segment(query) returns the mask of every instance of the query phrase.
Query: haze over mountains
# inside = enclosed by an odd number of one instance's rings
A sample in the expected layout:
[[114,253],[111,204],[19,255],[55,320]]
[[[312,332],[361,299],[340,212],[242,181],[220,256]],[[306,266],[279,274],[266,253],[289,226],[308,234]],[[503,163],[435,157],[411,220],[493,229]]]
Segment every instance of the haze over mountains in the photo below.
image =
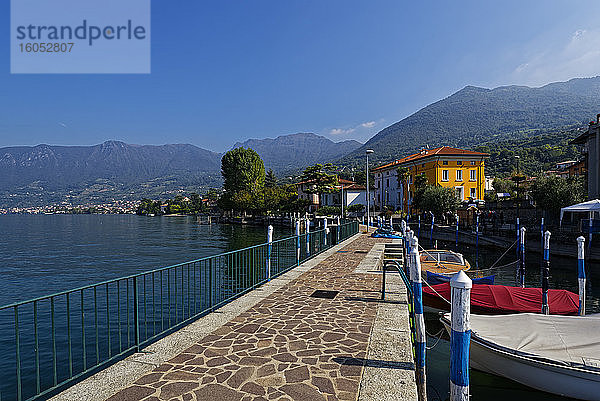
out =
[[[447,145],[470,148],[487,141],[513,139],[535,134],[539,130],[558,129],[579,124],[583,126],[600,111],[600,76],[554,83],[538,88],[511,86],[488,89],[468,86],[446,98],[430,105],[380,131],[364,145],[352,140],[335,143],[325,137],[309,133],[285,135],[272,139],[252,139],[233,145],[253,148],[262,156],[266,169],[271,168],[280,176],[297,172],[307,165],[331,161],[343,165],[364,164],[364,149],[374,149],[373,161],[388,161],[408,154],[424,146]],[[179,191],[203,191],[212,186],[220,186],[220,154],[191,145],[131,145],[116,141],[109,141],[95,146],[55,146],[43,145],[0,148],[0,207],[26,203],[40,204],[61,200],[67,195],[79,201],[119,198],[138,199],[144,196],[166,198]]]

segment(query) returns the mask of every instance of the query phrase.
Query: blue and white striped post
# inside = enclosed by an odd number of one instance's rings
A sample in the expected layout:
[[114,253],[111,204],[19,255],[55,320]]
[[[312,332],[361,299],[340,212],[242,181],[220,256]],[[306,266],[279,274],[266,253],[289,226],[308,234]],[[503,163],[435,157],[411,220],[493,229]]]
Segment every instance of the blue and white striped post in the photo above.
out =
[[418,247],[418,238],[411,235],[410,269],[410,273],[413,289],[413,306],[415,322],[415,362],[416,368],[415,373],[419,401],[426,401],[426,379],[425,368],[426,336],[423,310],[421,268]]
[[589,222],[589,238],[588,249],[592,250],[591,249],[592,242],[593,236],[593,219],[594,218],[590,217]]
[[329,232],[327,220],[327,216],[326,218],[325,216],[323,226],[324,227],[323,232],[324,232],[323,237],[323,244],[326,249],[327,245],[327,237]]
[[309,256],[310,254],[310,230],[309,232],[310,226],[310,222],[308,218],[306,218],[305,223],[306,243],[306,255]]
[[341,219],[338,215],[337,220],[337,228],[336,243],[339,243],[340,241],[340,237],[341,223]]
[[545,227],[545,220],[543,216],[541,219],[541,227],[540,225],[541,231],[541,248],[542,250],[544,249],[544,245]]
[[421,217],[419,214],[418,219],[418,228],[417,237],[420,237],[421,225]]
[[459,232],[459,216],[457,215],[455,215],[456,221],[456,237],[455,242],[456,248],[458,248]]
[[297,253],[297,265],[301,264],[300,263],[300,220],[296,220],[295,226],[295,230],[297,239],[296,243]]
[[476,217],[476,267],[478,267],[479,251],[479,214],[477,214]]
[[450,281],[451,291],[451,323],[450,346],[450,401],[469,401],[469,349],[471,333],[470,320],[470,291],[472,287],[472,281],[462,270],[455,274]]
[[516,230],[517,244],[516,248],[517,256],[518,259],[520,256],[520,241],[519,243],[520,235],[520,219],[518,218],[516,218]]
[[393,219],[392,215],[390,215],[389,223],[390,225],[390,227],[393,231]]
[[521,226],[520,231],[519,243],[520,255],[520,259],[519,257],[520,263],[519,274],[520,284],[522,288],[525,288],[525,240],[526,228]]
[[551,233],[548,231],[546,231],[543,236],[543,261],[541,269],[542,269],[541,275],[542,279],[542,314],[548,315],[550,311],[549,310],[548,294],[549,282],[549,268],[550,264],[549,260],[550,254],[550,239]]
[[435,216],[432,212],[430,212],[431,216],[431,221],[430,238],[430,242],[433,243],[433,232],[434,228]]
[[268,246],[267,253],[267,278],[270,282],[271,276],[271,257],[272,253],[273,231],[273,226],[269,224],[268,228],[267,237]]
[[586,286],[586,279],[584,259],[585,237],[581,236],[577,238],[578,248],[578,273],[579,295],[579,316],[585,316]]

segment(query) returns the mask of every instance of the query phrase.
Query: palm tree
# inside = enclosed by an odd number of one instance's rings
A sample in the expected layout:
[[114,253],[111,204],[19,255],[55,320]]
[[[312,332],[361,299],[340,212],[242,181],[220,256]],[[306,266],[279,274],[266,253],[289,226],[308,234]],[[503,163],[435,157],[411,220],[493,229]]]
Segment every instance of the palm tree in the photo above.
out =
[[[397,171],[397,175],[398,185],[402,187],[402,194],[403,194],[401,202],[401,208],[403,212],[404,210],[404,200],[405,194],[409,193],[408,192],[408,180],[410,176],[410,172],[408,168],[406,167],[398,167]],[[406,188],[406,192],[404,190],[405,186]]]

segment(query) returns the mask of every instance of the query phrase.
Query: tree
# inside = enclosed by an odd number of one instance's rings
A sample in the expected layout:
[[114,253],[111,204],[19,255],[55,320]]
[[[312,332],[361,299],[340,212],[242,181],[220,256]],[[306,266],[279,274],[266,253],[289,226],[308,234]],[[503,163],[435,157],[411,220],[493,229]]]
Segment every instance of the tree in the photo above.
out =
[[439,186],[429,185],[425,185],[417,188],[413,202],[415,208],[421,211],[432,211],[436,217],[441,217],[448,212],[455,213],[460,203],[460,202],[455,193],[452,189]]
[[224,179],[223,186],[226,192],[233,194],[239,191],[245,191],[254,192],[260,190],[264,186],[265,178],[265,174],[264,163],[258,154],[252,149],[247,149],[240,147],[227,152],[223,157],[221,161],[221,172]]
[[221,171],[224,181],[223,185],[225,192],[219,200],[219,205],[223,210],[230,209],[239,211],[256,210],[262,210],[263,206],[259,195],[264,187],[265,179],[265,174],[264,163],[258,154],[254,150],[241,147],[227,152],[223,157],[221,161],[222,166]]
[[270,188],[276,187],[277,183],[277,178],[274,173],[272,169],[269,169],[266,175],[265,180],[265,187]]
[[300,178],[300,180],[309,184],[305,192],[318,195],[320,200],[322,194],[332,193],[337,192],[338,179],[335,174],[328,173],[335,168],[330,162],[326,164],[317,164],[307,167],[303,172]]
[[563,178],[556,176],[539,177],[532,185],[530,192],[538,207],[550,213],[551,217],[558,217],[561,208],[584,201],[586,197],[585,185],[582,177],[573,177]]
[[136,214],[141,215],[150,215],[148,214],[161,215],[161,206],[160,208],[161,202],[159,201],[154,201],[150,199],[144,198],[141,202],[136,211]]

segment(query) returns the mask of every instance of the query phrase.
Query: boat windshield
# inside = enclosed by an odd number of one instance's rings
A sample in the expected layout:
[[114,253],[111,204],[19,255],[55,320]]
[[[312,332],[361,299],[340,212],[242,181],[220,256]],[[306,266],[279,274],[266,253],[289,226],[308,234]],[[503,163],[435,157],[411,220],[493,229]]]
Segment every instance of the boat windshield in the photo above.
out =
[[438,251],[430,252],[432,251],[427,251],[421,254],[421,262],[446,262],[451,263],[464,264],[463,258],[460,254],[448,251],[442,252]]

